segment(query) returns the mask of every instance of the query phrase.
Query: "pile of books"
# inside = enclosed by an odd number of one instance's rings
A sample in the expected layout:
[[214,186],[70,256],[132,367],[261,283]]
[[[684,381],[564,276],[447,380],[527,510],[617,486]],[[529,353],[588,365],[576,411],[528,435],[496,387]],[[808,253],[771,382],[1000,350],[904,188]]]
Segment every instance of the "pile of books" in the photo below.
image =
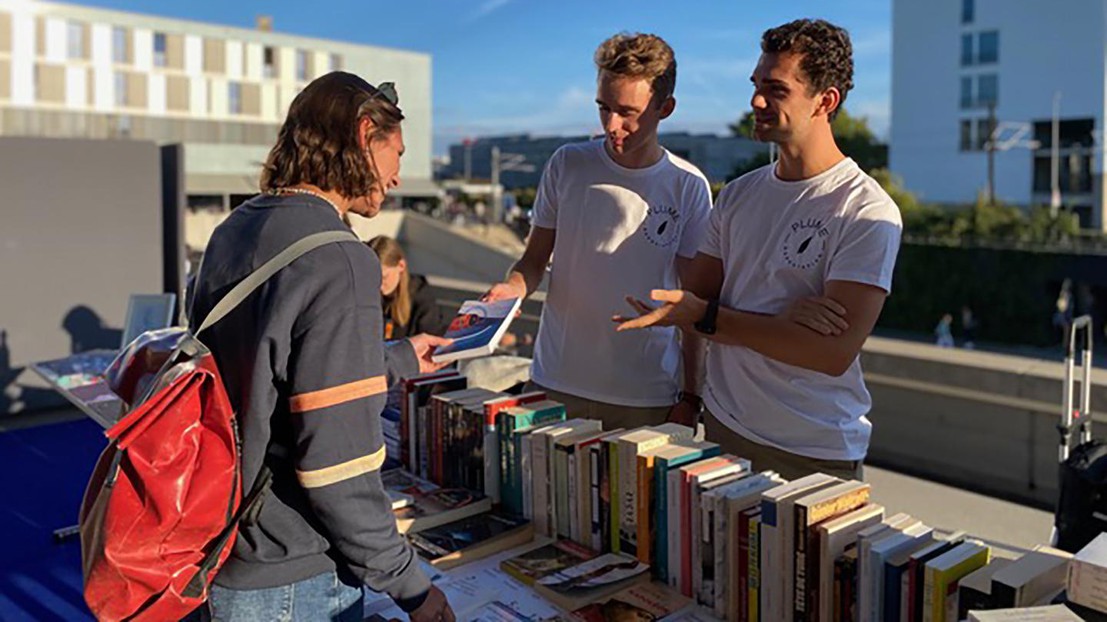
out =
[[463,376],[448,372],[404,381],[402,422],[406,481],[387,484],[392,492],[413,497],[409,507],[396,509],[401,526],[424,557],[443,567],[507,550],[539,537],[534,549],[503,563],[503,569],[579,620],[602,619],[603,604],[627,589],[659,589],[652,599],[671,603],[660,609],[676,611],[690,604],[728,621],[958,622],[974,615],[1049,615],[1049,604],[1064,602],[1093,611],[1107,611],[1106,535],[1097,549],[1075,556],[1043,546],[1014,559],[994,555],[989,545],[960,533],[942,533],[906,514],[891,514],[870,499],[871,485],[818,473],[789,482],[773,471],[753,472],[747,459],[722,453],[715,443],[694,440],[692,428],[672,423],[628,430],[604,430],[598,420],[570,418],[564,406],[537,392],[514,396],[468,387]]

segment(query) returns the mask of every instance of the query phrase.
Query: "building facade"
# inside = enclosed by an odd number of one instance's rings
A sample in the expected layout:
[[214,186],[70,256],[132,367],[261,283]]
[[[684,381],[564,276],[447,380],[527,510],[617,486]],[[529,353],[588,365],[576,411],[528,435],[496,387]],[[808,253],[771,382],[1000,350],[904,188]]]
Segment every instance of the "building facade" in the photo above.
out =
[[[589,140],[589,136],[557,137],[534,137],[525,134],[495,137],[483,137],[470,142],[451,146],[449,164],[442,167],[437,176],[444,179],[490,179],[492,148],[498,146],[504,159],[515,156],[533,170],[513,170],[506,168],[502,170],[500,179],[503,186],[509,189],[536,187],[547,161],[560,146],[568,143]],[[763,153],[768,153],[768,146],[745,138],[675,132],[659,134],[659,141],[668,150],[698,167],[712,183],[728,181],[738,166]]]
[[[987,188],[989,141],[993,144],[995,195],[1000,200],[1024,206],[1051,204],[1056,177],[1060,203],[1078,214],[1084,227],[1107,231],[1104,215],[1103,154],[1107,36],[1107,0],[893,0],[892,116],[890,142],[890,166],[922,200],[937,203],[970,203]],[[1059,135],[1057,157],[1052,157],[1054,104],[1058,103]]]
[[431,58],[428,54],[274,33],[260,19],[257,31],[49,2],[0,0],[0,135],[76,138],[132,138],[185,144],[186,191],[191,206],[229,206],[257,192],[260,163],[264,161],[293,98],[311,80],[332,70],[351,71],[374,83],[395,81],[405,115],[404,183],[400,191],[416,195],[436,193],[431,180]]

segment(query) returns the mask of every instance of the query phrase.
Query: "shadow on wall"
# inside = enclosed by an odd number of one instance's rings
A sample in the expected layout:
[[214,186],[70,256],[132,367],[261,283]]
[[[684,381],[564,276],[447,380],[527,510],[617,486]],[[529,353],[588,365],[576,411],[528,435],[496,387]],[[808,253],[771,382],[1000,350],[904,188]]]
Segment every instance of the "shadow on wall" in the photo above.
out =
[[70,350],[72,354],[98,349],[119,349],[123,330],[106,327],[98,314],[87,306],[80,305],[71,309],[66,315],[62,323],[62,328],[69,334],[71,342]]
[[[18,380],[26,371],[26,367],[12,367],[12,354],[7,330],[0,328],[0,416],[14,412],[56,407],[66,402],[53,390],[22,384]],[[78,305],[68,311],[61,322],[61,327],[68,333],[70,340],[69,354],[75,354],[97,349],[119,349],[123,330],[106,326],[100,316],[88,306]]]

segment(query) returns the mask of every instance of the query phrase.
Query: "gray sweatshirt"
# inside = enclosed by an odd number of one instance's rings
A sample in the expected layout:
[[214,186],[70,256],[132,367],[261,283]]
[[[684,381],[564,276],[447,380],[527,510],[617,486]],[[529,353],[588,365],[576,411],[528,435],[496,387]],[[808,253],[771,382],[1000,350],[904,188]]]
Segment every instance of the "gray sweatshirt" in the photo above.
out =
[[[229,589],[258,589],[286,585],[329,571],[352,575],[375,591],[388,593],[407,612],[422,604],[430,585],[411,548],[400,538],[378,470],[385,456],[380,418],[389,385],[400,376],[418,372],[414,350],[407,341],[383,343],[379,258],[365,245],[346,241],[315,249],[283,269],[220,322],[199,337],[214,355],[239,423],[242,446],[243,490],[249,491],[265,459],[273,472],[273,483],[255,522],[241,525],[233,553],[214,581]],[[236,208],[212,235],[194,291],[189,323],[195,328],[218,301],[245,276],[292,243],[314,232],[346,230],[336,210],[319,198],[301,196],[259,196]],[[281,457],[266,456],[271,442]]]

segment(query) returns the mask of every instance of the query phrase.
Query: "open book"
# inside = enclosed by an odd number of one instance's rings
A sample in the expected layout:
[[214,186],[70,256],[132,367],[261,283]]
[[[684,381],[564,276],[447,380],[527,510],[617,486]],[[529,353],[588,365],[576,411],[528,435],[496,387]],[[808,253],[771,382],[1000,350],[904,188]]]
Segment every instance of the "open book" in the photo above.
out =
[[463,304],[444,336],[454,341],[450,345],[437,348],[432,356],[432,360],[439,363],[488,355],[492,354],[507,330],[522,302],[519,297],[490,303],[474,301],[468,301]]

